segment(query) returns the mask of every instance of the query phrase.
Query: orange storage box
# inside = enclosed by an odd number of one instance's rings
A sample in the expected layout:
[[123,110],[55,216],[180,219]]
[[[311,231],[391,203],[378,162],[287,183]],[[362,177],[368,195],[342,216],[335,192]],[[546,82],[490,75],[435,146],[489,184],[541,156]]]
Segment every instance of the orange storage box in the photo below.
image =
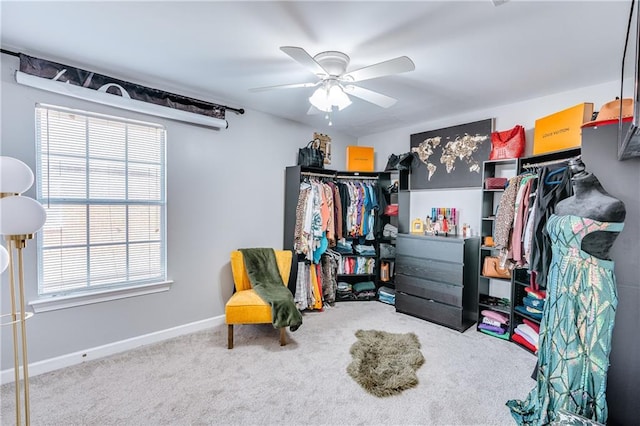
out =
[[346,171],[374,172],[374,147],[347,146],[346,159]]
[[533,155],[573,148],[581,146],[581,125],[586,122],[590,121],[593,113],[594,103],[582,103],[572,107],[539,119],[535,121],[533,151]]

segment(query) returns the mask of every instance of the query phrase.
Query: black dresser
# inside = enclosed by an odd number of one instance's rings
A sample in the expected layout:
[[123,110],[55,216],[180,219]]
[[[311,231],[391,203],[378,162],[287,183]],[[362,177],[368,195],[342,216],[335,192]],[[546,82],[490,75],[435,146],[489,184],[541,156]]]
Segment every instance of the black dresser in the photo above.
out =
[[475,323],[477,316],[477,294],[479,237],[468,238],[427,236],[407,234],[398,234],[396,242],[396,299],[395,303],[396,311],[418,317],[462,332]]

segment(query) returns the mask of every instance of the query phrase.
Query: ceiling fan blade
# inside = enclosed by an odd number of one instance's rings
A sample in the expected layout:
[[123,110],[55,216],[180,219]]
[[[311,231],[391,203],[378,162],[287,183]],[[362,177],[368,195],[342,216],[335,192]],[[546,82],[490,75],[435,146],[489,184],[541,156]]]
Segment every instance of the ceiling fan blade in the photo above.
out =
[[396,58],[358,69],[345,74],[342,78],[351,81],[357,82],[389,75],[401,73],[415,70],[415,65],[411,59],[406,56],[402,56]]
[[308,54],[305,50],[299,47],[288,46],[284,46],[279,49],[289,55],[293,59],[302,65],[306,68],[313,73],[317,75],[330,75],[327,71],[314,60],[312,56]]
[[361,87],[350,85],[345,86],[345,93],[352,95],[379,106],[384,108],[388,108],[394,105],[398,101],[395,99],[377,92],[372,91]]
[[249,91],[254,92],[270,90],[275,89],[301,88],[314,87],[321,83],[319,82],[315,82],[317,83],[304,83],[290,84],[270,86],[254,88],[249,89]]

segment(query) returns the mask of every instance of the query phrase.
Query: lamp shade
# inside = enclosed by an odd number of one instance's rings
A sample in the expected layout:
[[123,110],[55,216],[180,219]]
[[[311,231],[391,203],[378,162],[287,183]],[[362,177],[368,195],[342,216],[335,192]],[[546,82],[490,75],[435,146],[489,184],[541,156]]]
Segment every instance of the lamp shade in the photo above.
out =
[[342,88],[338,85],[333,85],[329,91],[329,100],[331,104],[337,106],[340,111],[347,107],[352,103],[347,94],[345,94]]
[[0,245],[0,274],[5,271],[8,266],[9,262],[9,256],[8,252],[4,246]]
[[310,103],[319,110],[325,112],[332,112],[332,106],[329,100],[328,91],[325,87],[321,87],[316,89],[312,95],[309,99]]
[[309,99],[310,103],[319,110],[325,112],[331,112],[335,105],[339,110],[342,110],[352,103],[348,95],[344,92],[342,87],[337,83],[329,81],[314,91],[312,95]]
[[38,202],[30,197],[18,196],[9,196],[0,199],[0,234],[5,236],[18,235],[25,235],[32,234],[40,230],[43,226],[46,220],[46,212],[43,206]]
[[34,181],[34,175],[30,168],[23,162],[15,158],[6,156],[0,156],[0,193],[23,193],[31,187]]

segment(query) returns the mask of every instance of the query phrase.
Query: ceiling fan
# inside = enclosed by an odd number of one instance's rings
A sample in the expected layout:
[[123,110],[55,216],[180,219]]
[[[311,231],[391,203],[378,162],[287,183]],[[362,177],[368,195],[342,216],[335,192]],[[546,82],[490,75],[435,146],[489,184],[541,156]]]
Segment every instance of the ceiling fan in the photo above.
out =
[[313,113],[317,111],[330,112],[336,107],[341,110],[351,104],[349,94],[384,108],[388,108],[395,104],[397,100],[384,94],[360,87],[356,83],[366,80],[382,77],[415,70],[415,66],[412,60],[406,56],[399,57],[347,72],[350,60],[349,56],[344,53],[336,51],[325,51],[312,56],[301,47],[283,46],[281,50],[304,67],[316,75],[319,80],[315,82],[287,84],[249,89],[253,91],[260,91],[276,89],[305,88],[318,87],[309,100],[312,105],[308,113]]

